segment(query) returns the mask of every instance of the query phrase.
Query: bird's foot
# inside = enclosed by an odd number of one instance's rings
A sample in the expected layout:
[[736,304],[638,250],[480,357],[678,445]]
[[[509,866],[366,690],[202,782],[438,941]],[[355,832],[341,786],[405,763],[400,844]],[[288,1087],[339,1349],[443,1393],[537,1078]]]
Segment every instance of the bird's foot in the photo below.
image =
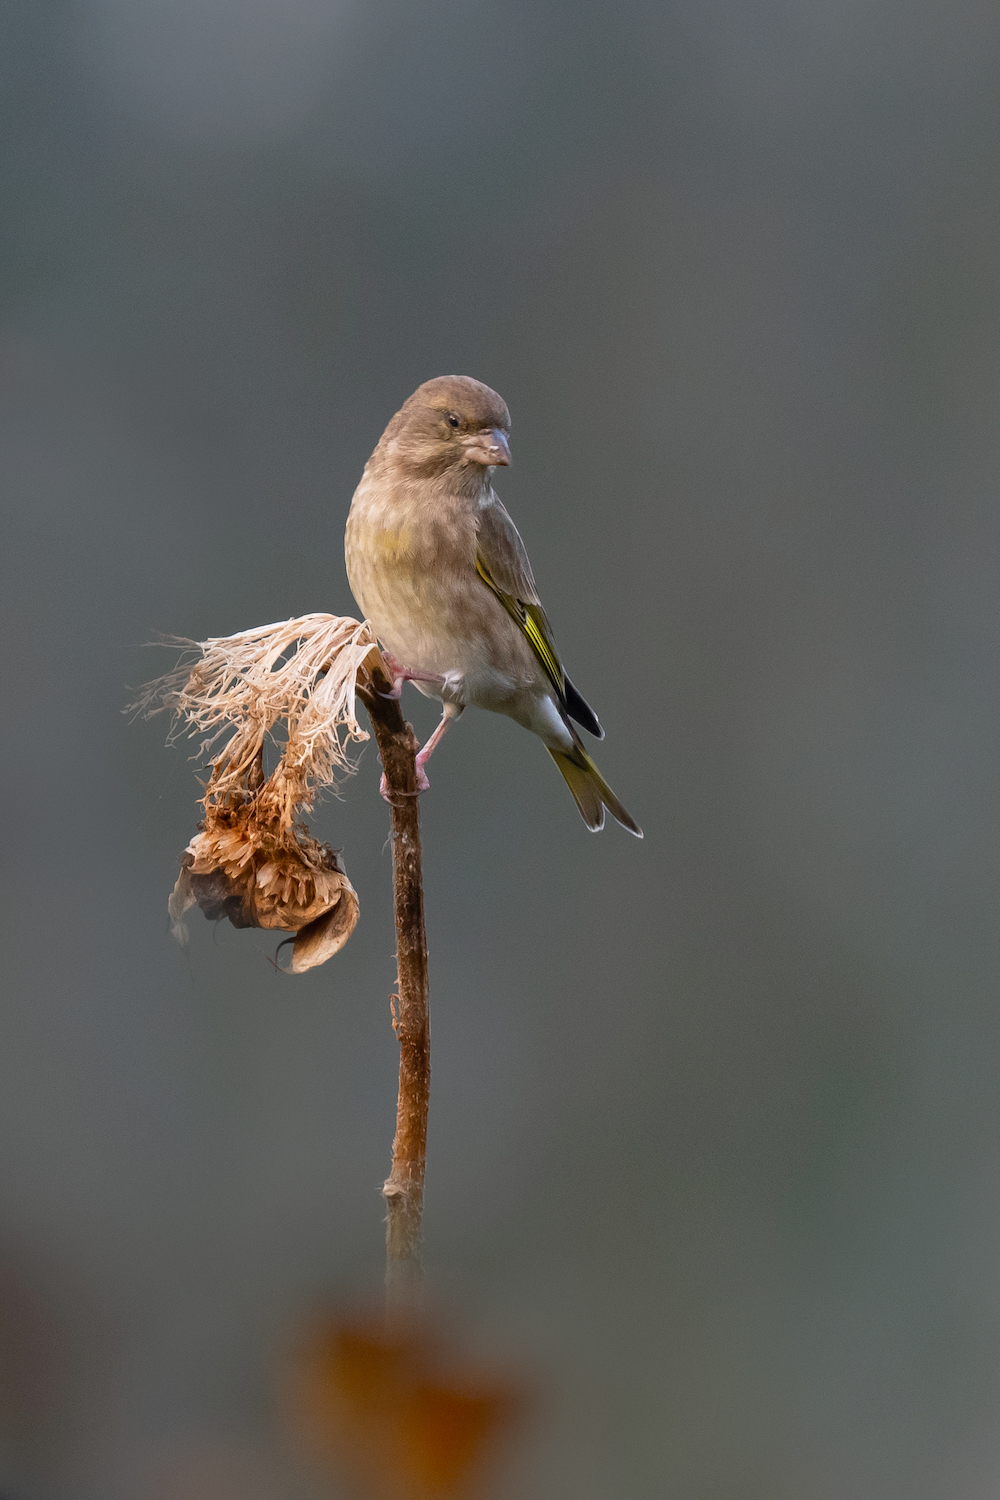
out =
[[[416,773],[416,792],[412,794],[408,793],[398,793],[403,796],[418,795],[429,790],[430,783],[421,765],[417,764]],[[392,806],[393,795],[389,787],[385,773],[383,772],[380,781],[379,791],[382,798]]]
[[382,654],[393,680],[393,689],[387,696],[393,700],[398,700],[401,696],[403,681],[418,681],[429,682],[442,685],[444,681],[443,677],[433,674],[426,674],[403,666],[389,653],[383,650]]

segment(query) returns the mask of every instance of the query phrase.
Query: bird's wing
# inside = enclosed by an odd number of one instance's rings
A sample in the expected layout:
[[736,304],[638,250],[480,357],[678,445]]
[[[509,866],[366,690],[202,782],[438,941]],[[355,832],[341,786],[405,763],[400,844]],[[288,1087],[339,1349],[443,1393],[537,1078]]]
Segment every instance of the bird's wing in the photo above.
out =
[[596,715],[566,676],[555,646],[550,626],[538,596],[529,560],[521,538],[510,516],[494,494],[481,506],[477,519],[477,571],[525,634],[548,677],[564,710],[591,733],[603,739],[603,732]]
[[526,635],[559,696],[563,696],[565,675],[556,651],[549,626],[538,596],[530,564],[522,541],[512,520],[498,499],[493,496],[481,507],[477,520],[477,568],[485,583],[491,588]]

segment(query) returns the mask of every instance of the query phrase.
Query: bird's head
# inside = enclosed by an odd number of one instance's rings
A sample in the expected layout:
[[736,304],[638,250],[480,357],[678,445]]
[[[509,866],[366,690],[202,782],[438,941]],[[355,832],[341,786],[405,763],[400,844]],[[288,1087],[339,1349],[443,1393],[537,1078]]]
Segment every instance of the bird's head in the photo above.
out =
[[505,403],[498,394],[477,380],[462,376],[446,376],[427,381],[409,398],[387,427],[380,446],[391,460],[417,477],[437,477],[453,471],[461,481],[483,482],[490,468],[511,463],[508,441],[511,420]]

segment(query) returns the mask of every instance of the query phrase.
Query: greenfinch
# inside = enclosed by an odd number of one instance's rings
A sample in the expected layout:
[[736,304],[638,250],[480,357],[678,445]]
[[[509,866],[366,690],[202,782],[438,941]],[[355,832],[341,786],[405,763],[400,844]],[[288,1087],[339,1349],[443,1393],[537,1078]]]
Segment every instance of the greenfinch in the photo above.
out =
[[356,601],[383,646],[398,695],[404,679],[443,704],[442,720],[417,757],[418,789],[427,790],[426,762],[451,722],[470,704],[505,714],[540,737],[561,772],[589,829],[602,829],[606,810],[625,828],[640,838],[641,830],[608,785],[582,743],[575,724],[603,739],[597,716],[568,678],[558,655],[521,537],[492,487],[493,469],[510,463],[508,409],[498,393],[471,377],[445,376],[423,383],[390,421],[367,464],[352,501],[345,538],[347,573]]

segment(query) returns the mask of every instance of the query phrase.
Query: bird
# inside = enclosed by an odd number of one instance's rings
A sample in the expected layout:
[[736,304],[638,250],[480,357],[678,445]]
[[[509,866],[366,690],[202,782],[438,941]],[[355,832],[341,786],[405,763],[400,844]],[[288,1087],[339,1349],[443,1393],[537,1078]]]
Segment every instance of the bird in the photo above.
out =
[[504,401],[493,389],[469,376],[441,376],[421,384],[391,419],[364,470],[352,500],[346,527],[345,558],[352,593],[382,647],[397,697],[405,680],[442,703],[442,720],[416,757],[418,792],[429,788],[425,765],[451,723],[470,705],[505,714],[541,739],[566,782],[587,827],[594,832],[604,827],[605,811],[640,839],[642,831],[601,775],[576,726],[602,740],[605,734],[595,713],[570,680],[560,660],[521,536],[492,486],[494,469],[510,464],[510,414]]

